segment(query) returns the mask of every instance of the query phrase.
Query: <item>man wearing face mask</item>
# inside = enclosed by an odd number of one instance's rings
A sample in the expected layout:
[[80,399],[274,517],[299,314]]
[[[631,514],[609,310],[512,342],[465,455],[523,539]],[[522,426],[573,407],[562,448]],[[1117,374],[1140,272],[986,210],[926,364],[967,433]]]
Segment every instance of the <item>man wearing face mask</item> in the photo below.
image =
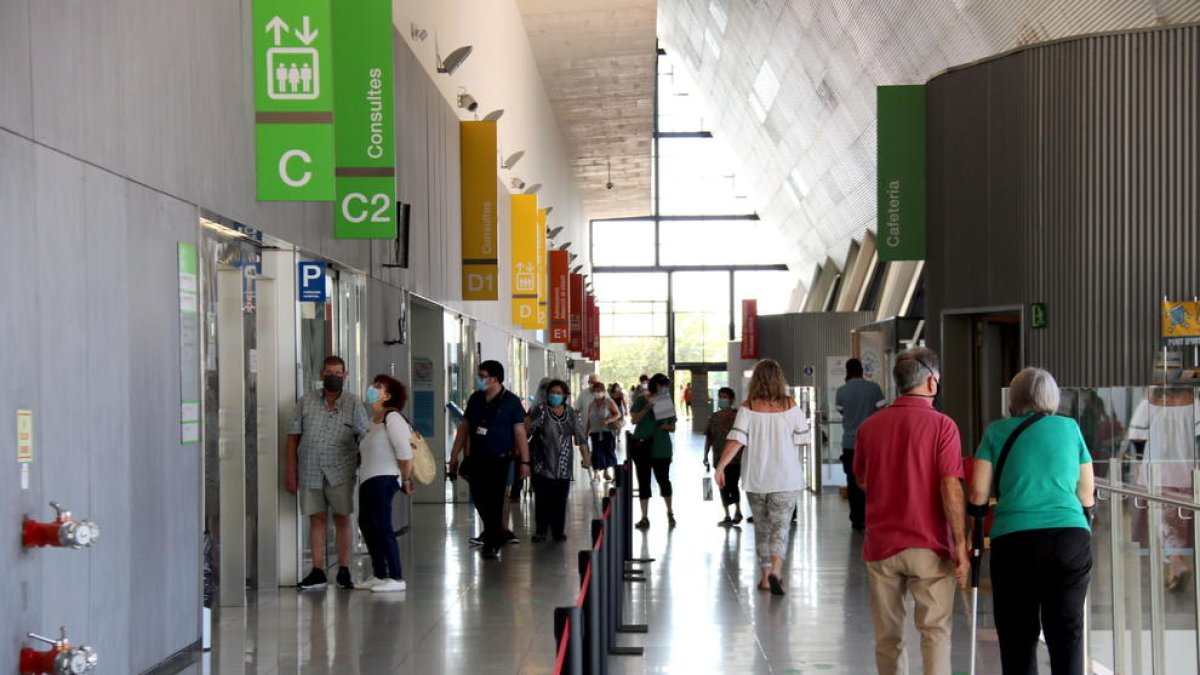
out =
[[288,430],[285,487],[290,492],[298,494],[302,511],[308,516],[313,568],[298,586],[302,590],[326,588],[325,560],[327,512],[332,510],[336,534],[339,569],[337,575],[338,586],[344,589],[354,589],[348,567],[351,552],[353,500],[358,464],[358,439],[367,436],[370,424],[366,410],[357,397],[344,391],[346,368],[344,360],[337,356],[328,356],[323,363],[321,389],[309,392],[296,405]]
[[514,458],[518,461],[517,474],[518,482],[528,477],[530,470],[530,458],[525,425],[525,411],[519,397],[503,387],[505,369],[498,361],[488,360],[480,364],[475,384],[476,390],[468,400],[465,415],[457,430],[450,460],[450,474],[458,474],[461,454],[465,448],[468,462],[463,468],[464,477],[470,481],[476,509],[483,523],[482,554],[485,559],[498,559],[500,550],[507,540],[503,517],[509,467]]

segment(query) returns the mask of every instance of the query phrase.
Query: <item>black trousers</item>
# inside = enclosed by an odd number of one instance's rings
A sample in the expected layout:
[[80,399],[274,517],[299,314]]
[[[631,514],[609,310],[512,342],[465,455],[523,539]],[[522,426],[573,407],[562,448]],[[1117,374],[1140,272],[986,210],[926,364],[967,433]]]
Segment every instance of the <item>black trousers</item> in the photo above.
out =
[[1036,653],[1039,631],[1044,632],[1050,657],[1052,675],[1083,673],[1083,607],[1092,568],[1091,536],[1088,530],[1080,528],[1051,528],[1015,532],[992,539],[991,573],[996,624],[1000,646],[1002,671],[1005,675],[1037,674]]
[[534,475],[532,479],[535,496],[535,514],[536,534],[543,537],[551,533],[556,537],[565,537],[565,527],[568,499],[571,480],[555,479]]
[[503,522],[503,511],[508,473],[512,458],[487,456],[480,453],[470,457],[470,479],[472,498],[483,525],[484,548],[498,549],[505,544],[506,532]]
[[723,506],[729,506],[738,505],[740,511],[740,491],[739,487],[742,467],[740,463],[734,463],[727,466],[725,470],[725,487],[720,490]]
[[[648,499],[652,498],[651,473],[658,484],[661,494],[665,499],[673,496],[673,489],[669,476],[670,466],[672,462],[672,458],[649,458],[649,450],[634,457],[635,470],[637,475],[639,488],[638,495],[640,499]],[[651,443],[646,441],[647,449]]]
[[855,449],[844,449],[841,459],[844,470],[847,477],[848,497],[850,508],[850,519],[852,526],[860,528],[865,526],[865,493],[858,484],[853,471]]
[[394,498],[400,487],[397,476],[377,476],[364,481],[359,490],[359,513],[358,522],[372,562],[373,574],[377,579],[403,579],[400,556],[392,521]]

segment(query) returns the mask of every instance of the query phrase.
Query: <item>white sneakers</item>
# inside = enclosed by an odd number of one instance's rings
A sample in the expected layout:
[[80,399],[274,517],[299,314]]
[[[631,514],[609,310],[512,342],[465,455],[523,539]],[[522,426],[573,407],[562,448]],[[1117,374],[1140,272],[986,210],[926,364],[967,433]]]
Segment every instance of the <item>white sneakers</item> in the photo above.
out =
[[371,590],[375,587],[385,582],[385,580],[376,577],[372,577],[364,581],[355,584],[355,590]]
[[371,590],[374,593],[384,593],[405,591],[407,587],[405,580],[398,580],[388,579],[386,580],[378,580],[377,584],[372,585]]

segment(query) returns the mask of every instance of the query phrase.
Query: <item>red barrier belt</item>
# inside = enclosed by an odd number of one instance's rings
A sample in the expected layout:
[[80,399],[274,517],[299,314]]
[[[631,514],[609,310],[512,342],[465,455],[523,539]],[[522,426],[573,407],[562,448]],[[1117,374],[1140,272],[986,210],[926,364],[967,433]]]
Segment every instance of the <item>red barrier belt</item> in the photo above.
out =
[[554,672],[555,675],[562,675],[570,637],[571,622],[568,618],[564,624],[563,632],[559,644]]

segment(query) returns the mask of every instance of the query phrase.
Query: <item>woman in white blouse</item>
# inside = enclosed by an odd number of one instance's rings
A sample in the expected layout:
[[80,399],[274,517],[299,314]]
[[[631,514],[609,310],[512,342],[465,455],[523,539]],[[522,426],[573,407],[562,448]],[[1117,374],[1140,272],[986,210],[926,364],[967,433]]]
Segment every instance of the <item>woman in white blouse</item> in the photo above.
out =
[[359,491],[359,525],[372,561],[373,577],[357,587],[379,593],[402,591],[406,588],[392,522],[393,502],[397,491],[413,494],[411,428],[401,412],[407,400],[407,391],[403,384],[387,375],[375,376],[371,386],[366,389],[365,401],[372,408],[373,416],[368,434],[360,445],[361,462],[360,473],[362,481]]
[[724,470],[742,448],[742,483],[753,513],[757,554],[760,570],[758,588],[779,595],[785,594],[781,579],[784,559],[788,549],[791,518],[804,483],[799,446],[808,440],[810,423],[805,413],[788,394],[786,379],[779,362],[768,359],[759,362],[754,369],[749,387],[748,400],[740,407],[716,469],[716,480],[723,489],[725,481]]

